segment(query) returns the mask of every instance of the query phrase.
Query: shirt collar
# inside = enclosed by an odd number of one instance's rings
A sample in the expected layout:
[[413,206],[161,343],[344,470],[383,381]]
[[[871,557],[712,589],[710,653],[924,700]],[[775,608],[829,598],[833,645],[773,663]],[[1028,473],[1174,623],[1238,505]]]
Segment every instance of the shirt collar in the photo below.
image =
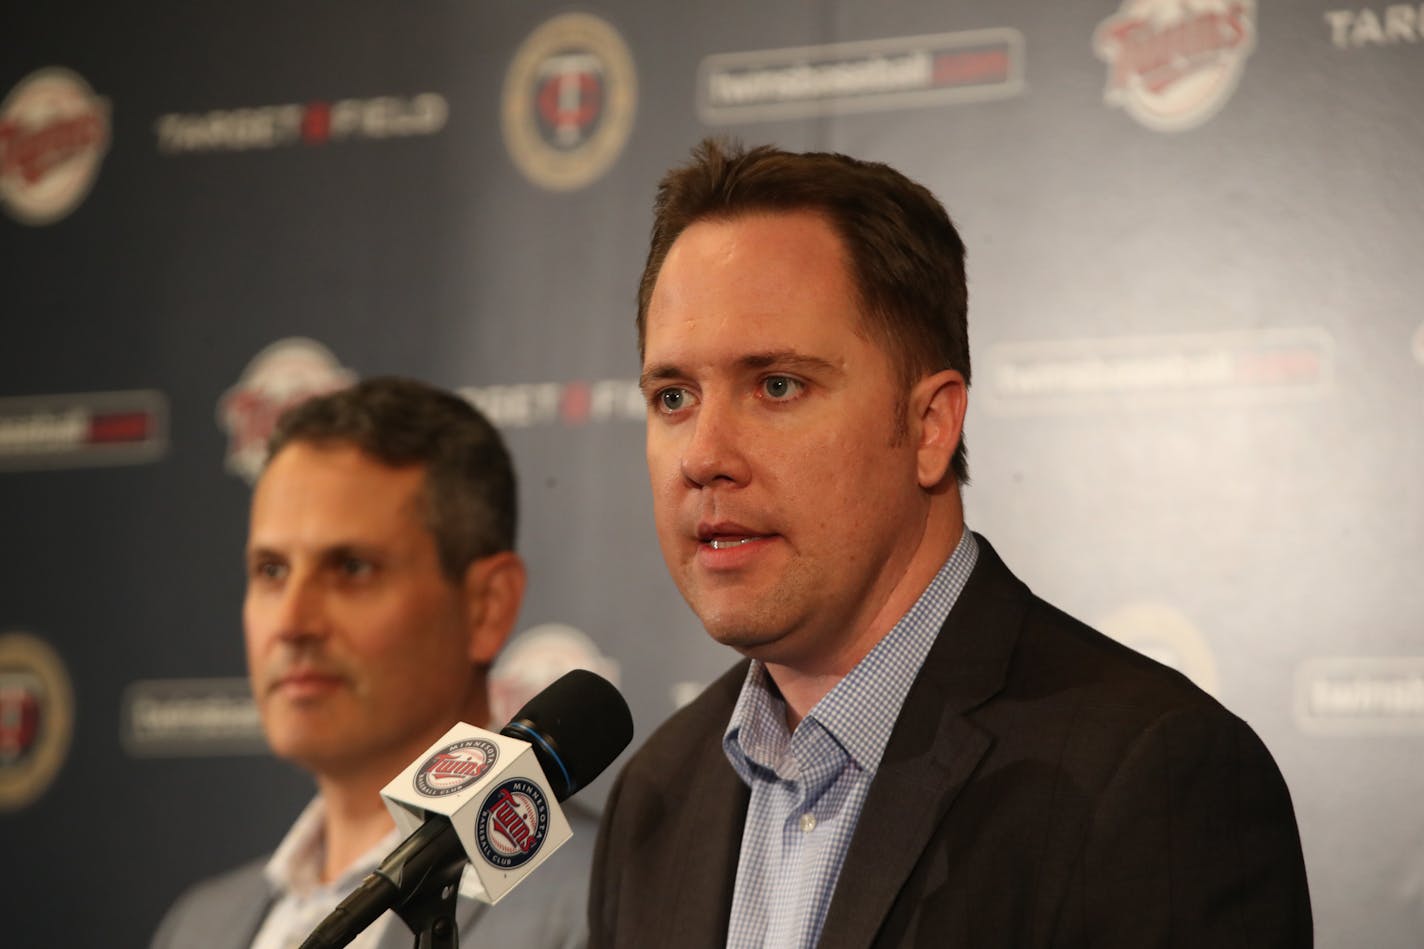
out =
[[[973,534],[965,527],[958,545],[908,612],[896,624],[846,676],[810,710],[806,718],[828,731],[860,768],[870,773],[877,768],[907,694],[977,559],[978,547]],[[724,750],[737,773],[750,785],[757,761],[781,762],[790,739],[785,724],[785,703],[761,663],[753,659],[723,738]]]
[[[335,880],[322,884],[321,877],[325,855],[324,821],[326,808],[322,797],[318,795],[307,804],[264,867],[264,876],[274,891],[280,894],[309,895],[324,887],[344,893],[354,889],[361,879],[378,867],[403,839],[398,827],[394,827]],[[470,899],[488,902],[485,889],[477,874],[468,866],[461,876],[458,889],[460,895]]]
[[337,879],[327,884],[320,882],[325,856],[324,822],[326,807],[319,794],[305,807],[274,852],[264,869],[264,876],[278,892],[309,893],[325,885],[347,890],[377,866],[402,841],[398,829],[393,828],[357,860]]

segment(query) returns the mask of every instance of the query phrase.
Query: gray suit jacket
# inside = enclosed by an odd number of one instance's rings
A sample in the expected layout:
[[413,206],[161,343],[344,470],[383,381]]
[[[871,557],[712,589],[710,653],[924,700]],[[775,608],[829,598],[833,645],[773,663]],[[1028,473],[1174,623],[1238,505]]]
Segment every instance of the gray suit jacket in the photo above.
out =
[[[562,807],[575,835],[495,906],[462,898],[456,911],[461,946],[497,946],[517,949],[578,949],[586,944],[585,908],[590,861],[597,830],[597,818],[577,805],[566,804]],[[275,898],[263,874],[265,857],[198,884],[184,893],[166,914],[153,939],[150,949],[248,949]],[[379,949],[411,949],[415,944],[415,936],[397,919],[388,924]]]
[[[1312,920],[1301,850],[1289,794],[1269,753],[1248,726],[1180,675],[1098,634],[1033,596],[981,538],[978,562],[907,697],[861,812],[822,930],[821,949],[1036,947],[1040,949],[1294,949],[1312,944]],[[590,896],[591,946],[711,949],[725,945],[748,792],[723,755],[721,738],[746,673],[742,662],[659,729],[623,770],[605,808]]]

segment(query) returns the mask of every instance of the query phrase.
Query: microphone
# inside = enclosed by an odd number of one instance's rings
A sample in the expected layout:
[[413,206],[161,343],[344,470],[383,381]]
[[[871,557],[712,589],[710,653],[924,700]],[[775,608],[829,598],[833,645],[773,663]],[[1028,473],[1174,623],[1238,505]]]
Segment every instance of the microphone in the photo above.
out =
[[[380,792],[398,827],[410,835],[338,905],[301,945],[300,949],[340,949],[390,908],[398,912],[416,902],[431,883],[456,881],[467,863],[475,869],[489,903],[496,903],[573,835],[565,818],[550,796],[560,803],[599,776],[632,739],[633,723],[626,701],[611,683],[590,671],[576,668],[530,699],[497,735],[464,723],[457,724]],[[453,890],[446,901],[453,907]]]

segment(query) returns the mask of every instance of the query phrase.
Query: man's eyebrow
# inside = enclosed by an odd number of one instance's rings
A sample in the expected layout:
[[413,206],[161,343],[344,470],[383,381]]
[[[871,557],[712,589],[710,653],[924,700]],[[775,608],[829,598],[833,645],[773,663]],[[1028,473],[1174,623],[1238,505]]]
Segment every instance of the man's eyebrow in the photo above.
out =
[[278,559],[283,559],[281,552],[266,544],[254,544],[245,549],[243,557],[244,564],[250,565],[269,560]]
[[655,383],[670,379],[683,378],[686,374],[677,366],[670,364],[658,364],[644,368],[639,378],[639,388],[645,392],[649,390]]
[[[840,373],[840,368],[828,360],[791,350],[777,350],[745,354],[736,360],[736,367],[747,370],[783,369],[788,371],[811,373]],[[649,366],[639,376],[639,388],[646,392],[657,383],[665,380],[686,378],[688,374],[675,364],[663,363]]]
[[839,368],[828,360],[791,350],[780,350],[745,355],[737,360],[738,366],[748,369],[786,369],[791,371],[831,373],[840,372]]

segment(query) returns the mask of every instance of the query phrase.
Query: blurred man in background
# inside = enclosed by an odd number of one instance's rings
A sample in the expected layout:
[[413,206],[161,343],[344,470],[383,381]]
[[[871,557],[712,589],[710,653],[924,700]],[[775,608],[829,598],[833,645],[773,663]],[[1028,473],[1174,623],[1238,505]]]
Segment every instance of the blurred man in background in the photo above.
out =
[[[253,493],[246,560],[247,590],[243,613],[251,686],[272,752],[312,773],[318,792],[272,855],[195,886],[167,914],[154,939],[154,947],[289,949],[297,945],[401,840],[378,791],[458,721],[489,725],[487,670],[514,627],[525,587],[525,566],[515,551],[516,487],[510,458],[498,433],[471,405],[454,395],[411,380],[383,377],[307,401],[284,413],[270,441],[269,459]],[[471,872],[462,879],[457,922],[462,936],[491,944],[558,948],[583,944],[583,910],[593,829],[587,818],[569,810],[576,836],[540,868],[538,880],[513,891],[495,908],[471,898],[480,886]],[[389,911],[351,945],[392,949],[412,946],[415,936]]]
[[658,536],[670,574],[711,637],[748,657],[654,733],[622,773],[605,809],[590,900],[592,945],[706,947],[1222,947],[1309,946],[1313,921],[1290,796],[1272,758],[1250,728],[1182,676],[1086,627],[1034,596],[965,520],[960,492],[968,473],[962,435],[970,376],[963,244],[943,208],[929,192],[888,167],[835,155],[727,148],[708,142],[660,184],[637,321],[648,418],[646,447]]

